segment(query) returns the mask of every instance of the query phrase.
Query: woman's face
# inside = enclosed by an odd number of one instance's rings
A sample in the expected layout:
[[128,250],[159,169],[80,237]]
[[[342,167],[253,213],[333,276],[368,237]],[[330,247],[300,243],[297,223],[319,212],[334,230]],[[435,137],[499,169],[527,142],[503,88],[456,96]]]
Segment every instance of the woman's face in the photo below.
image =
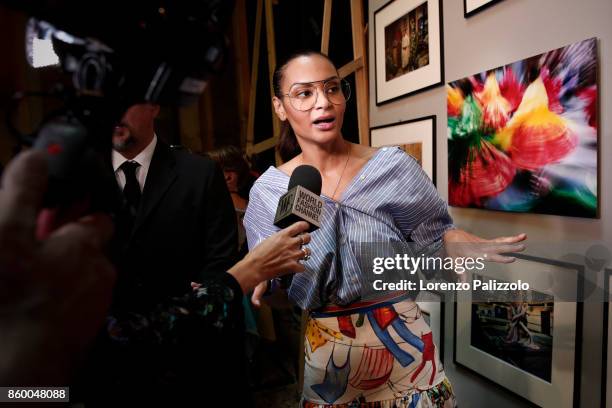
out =
[[[288,95],[281,98],[274,97],[273,101],[276,113],[282,121],[288,120],[300,143],[308,142],[318,144],[327,144],[341,137],[341,131],[346,103],[334,104],[329,101],[325,94],[323,81],[316,84],[316,101],[313,107],[306,111],[297,110],[292,104]],[[298,89],[295,84],[309,83],[318,81],[322,81],[334,78],[338,80],[336,68],[327,59],[318,55],[302,56],[291,60],[284,70],[281,86],[281,94],[287,94],[292,90]]]

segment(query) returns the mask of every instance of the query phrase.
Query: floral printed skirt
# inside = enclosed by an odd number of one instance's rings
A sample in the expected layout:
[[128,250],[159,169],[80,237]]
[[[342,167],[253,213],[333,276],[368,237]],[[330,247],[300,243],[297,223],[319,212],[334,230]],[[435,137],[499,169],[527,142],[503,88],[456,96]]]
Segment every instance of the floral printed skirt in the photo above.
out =
[[311,314],[307,326],[304,344],[305,350],[305,363],[303,397],[302,406],[309,408],[340,407],[423,408],[427,407],[450,408],[456,406],[451,384],[446,378],[430,328],[425,321],[417,304],[409,299],[392,304],[354,309],[345,313],[340,312]]

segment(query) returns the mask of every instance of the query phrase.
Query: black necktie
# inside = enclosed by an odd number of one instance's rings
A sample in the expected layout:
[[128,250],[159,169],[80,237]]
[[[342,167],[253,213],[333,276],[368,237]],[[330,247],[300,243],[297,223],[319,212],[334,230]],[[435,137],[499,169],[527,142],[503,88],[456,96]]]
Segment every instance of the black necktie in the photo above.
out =
[[135,216],[137,211],[141,196],[141,191],[136,175],[136,169],[141,165],[134,161],[125,161],[120,167],[124,174],[126,179],[125,188],[124,186],[123,192],[132,216]]

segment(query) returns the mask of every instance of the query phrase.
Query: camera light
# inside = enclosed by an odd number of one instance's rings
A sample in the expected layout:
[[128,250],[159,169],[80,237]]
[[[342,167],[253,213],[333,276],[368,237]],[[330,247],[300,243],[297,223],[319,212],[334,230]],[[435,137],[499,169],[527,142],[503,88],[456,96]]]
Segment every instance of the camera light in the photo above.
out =
[[34,38],[32,45],[32,67],[37,68],[55,65],[59,65],[59,57],[55,52],[53,48],[53,44],[51,39],[40,39]]
[[37,68],[55,65],[59,65],[59,58],[53,49],[52,36],[55,29],[48,23],[31,18],[26,27],[25,40],[27,61],[32,67]]

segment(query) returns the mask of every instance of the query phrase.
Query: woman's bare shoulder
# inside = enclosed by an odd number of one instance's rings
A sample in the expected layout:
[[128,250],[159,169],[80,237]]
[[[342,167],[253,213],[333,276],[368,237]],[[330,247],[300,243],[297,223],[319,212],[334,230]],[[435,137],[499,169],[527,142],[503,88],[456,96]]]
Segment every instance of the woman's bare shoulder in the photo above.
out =
[[364,145],[356,144],[352,144],[352,148],[351,148],[355,157],[365,161],[368,161],[378,150],[378,148],[373,147]]

